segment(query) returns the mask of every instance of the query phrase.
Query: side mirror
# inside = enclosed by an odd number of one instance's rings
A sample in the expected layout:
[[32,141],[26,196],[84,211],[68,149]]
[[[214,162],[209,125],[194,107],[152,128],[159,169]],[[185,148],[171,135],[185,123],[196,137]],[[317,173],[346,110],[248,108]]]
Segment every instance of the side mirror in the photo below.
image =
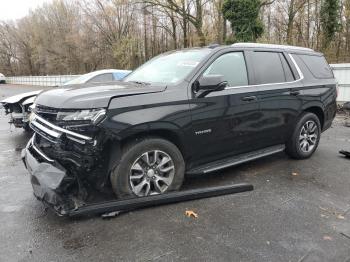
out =
[[207,76],[202,76],[198,81],[197,88],[198,90],[196,91],[201,91],[199,90],[206,92],[219,91],[224,90],[227,85],[227,81],[224,81],[224,80],[222,75],[211,75]]

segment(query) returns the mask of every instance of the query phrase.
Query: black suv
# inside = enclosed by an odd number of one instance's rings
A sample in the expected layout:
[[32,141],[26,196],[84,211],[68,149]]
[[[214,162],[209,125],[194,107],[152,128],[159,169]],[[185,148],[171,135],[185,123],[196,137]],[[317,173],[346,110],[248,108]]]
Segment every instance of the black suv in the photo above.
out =
[[31,117],[30,126],[35,132],[22,154],[25,165],[31,175],[31,180],[36,197],[62,210],[76,206],[88,199],[92,192],[113,192],[117,197],[132,196],[145,196],[178,190],[183,182],[185,174],[203,174],[283,151],[295,159],[305,159],[311,156],[317,148],[322,132],[330,127],[336,113],[336,82],[330,68],[323,55],[307,48],[246,43],[229,46],[213,46],[168,52],[149,61],[120,82],[65,87],[44,92],[37,97]]

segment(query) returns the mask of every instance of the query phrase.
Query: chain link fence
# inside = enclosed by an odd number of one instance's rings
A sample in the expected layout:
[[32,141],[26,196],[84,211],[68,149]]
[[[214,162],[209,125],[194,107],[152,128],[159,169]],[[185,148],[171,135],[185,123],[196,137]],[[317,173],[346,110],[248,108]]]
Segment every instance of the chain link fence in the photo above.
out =
[[71,80],[81,75],[57,75],[55,76],[22,76],[10,77],[6,77],[6,82],[12,84],[35,85],[38,86],[59,86],[65,83],[66,82]]

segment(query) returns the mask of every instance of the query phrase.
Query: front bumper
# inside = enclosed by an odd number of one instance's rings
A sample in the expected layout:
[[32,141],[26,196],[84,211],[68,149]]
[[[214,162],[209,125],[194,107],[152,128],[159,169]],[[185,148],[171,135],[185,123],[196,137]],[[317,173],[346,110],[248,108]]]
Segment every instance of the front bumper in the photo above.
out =
[[66,170],[54,161],[49,158],[34,145],[32,137],[25,148],[22,151],[22,159],[26,168],[30,174],[30,178],[34,193],[36,198],[54,207],[62,213],[69,208],[69,200],[63,190],[74,181],[67,175]]
[[22,153],[22,158],[25,165],[30,174],[34,195],[40,200],[54,207],[57,213],[63,215],[68,211],[83,205],[92,195],[96,190],[105,190],[108,168],[107,164],[106,152],[103,147],[104,143],[99,138],[103,135],[101,134],[96,138],[87,136],[86,133],[93,135],[90,131],[83,134],[57,126],[39,115],[32,113],[30,119],[30,127],[35,132],[33,136]]

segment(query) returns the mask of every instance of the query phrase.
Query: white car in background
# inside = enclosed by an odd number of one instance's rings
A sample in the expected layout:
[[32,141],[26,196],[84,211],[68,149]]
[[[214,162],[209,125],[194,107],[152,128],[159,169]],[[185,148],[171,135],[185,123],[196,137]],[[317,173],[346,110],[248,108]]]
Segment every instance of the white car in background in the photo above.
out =
[[0,83],[6,84],[4,83],[6,83],[6,79],[4,75],[1,73],[0,74]]
[[63,84],[63,86],[70,85],[79,84],[90,83],[109,82],[121,80],[129,74],[132,72],[128,70],[107,69],[103,70],[100,70],[85,74],[71,80]]
[[43,90],[40,90],[36,91],[28,92],[9,97],[1,101],[0,104],[4,107],[5,111],[6,114],[10,114],[10,119],[9,123],[14,125],[15,127],[20,128],[24,128],[24,130],[28,131],[30,130],[29,125],[29,115],[30,111],[29,109],[30,105],[32,105],[36,97]]
[[[25,93],[10,97],[0,101],[0,103],[5,109],[6,114],[10,114],[10,119],[9,123],[13,125],[18,128],[23,128],[27,131],[30,131],[29,122],[29,117],[31,106],[34,102],[37,95],[44,90],[32,91],[34,92]],[[97,83],[118,81],[121,80],[132,72],[128,70],[105,69],[107,70],[100,70],[85,74],[71,80],[63,84],[62,87],[63,88],[69,85],[76,85],[88,83]]]

